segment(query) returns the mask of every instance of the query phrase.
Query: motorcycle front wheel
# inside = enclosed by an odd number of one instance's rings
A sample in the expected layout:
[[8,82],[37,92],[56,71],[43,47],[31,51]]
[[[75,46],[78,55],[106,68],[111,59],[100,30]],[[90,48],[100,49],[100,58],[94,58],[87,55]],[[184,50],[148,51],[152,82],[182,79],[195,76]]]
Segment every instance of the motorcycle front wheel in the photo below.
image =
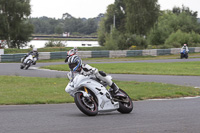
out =
[[20,69],[23,69],[24,67],[24,65],[22,63],[20,66]]
[[126,92],[120,89],[119,91],[128,97],[124,100],[124,103],[122,99],[122,101],[119,101],[119,109],[118,110],[119,112],[124,114],[129,113],[133,110],[133,103],[131,99]]
[[25,69],[27,69],[31,66],[31,62],[32,62],[30,59],[26,62],[27,66],[26,64]]
[[84,97],[82,93],[81,92],[77,92],[75,95],[74,99],[75,101],[75,103],[80,110],[85,114],[89,116],[93,116],[97,115],[98,111],[98,107],[96,101],[91,97]]

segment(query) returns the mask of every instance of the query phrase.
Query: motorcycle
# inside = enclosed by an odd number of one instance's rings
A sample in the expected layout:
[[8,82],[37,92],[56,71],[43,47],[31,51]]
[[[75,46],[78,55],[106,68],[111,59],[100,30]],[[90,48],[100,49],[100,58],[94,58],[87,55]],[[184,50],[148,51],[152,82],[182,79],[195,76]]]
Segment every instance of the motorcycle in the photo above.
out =
[[187,60],[188,56],[188,51],[187,53],[185,49],[183,49],[182,51],[181,49],[180,55],[181,53],[180,57],[181,59],[186,58]]
[[[21,63],[20,68],[23,69],[23,68],[27,69],[33,64],[34,60],[34,55],[28,55],[27,57],[21,58]],[[24,58],[25,58],[25,59],[24,60]]]
[[[114,111],[116,110],[123,114],[130,113],[133,109],[133,103],[131,99],[126,92],[121,89],[119,91],[125,95],[125,97],[119,97],[117,98],[113,97],[113,91],[111,87],[108,91],[106,88],[107,84],[103,82],[98,80],[96,77],[92,76],[86,76],[79,74],[75,72],[68,72],[68,77],[70,81],[67,86],[67,88],[71,90],[73,92],[69,94],[74,97],[74,100],[76,105],[79,109],[81,111],[85,114],[89,116],[94,116],[98,114],[100,112]],[[111,75],[108,77],[112,79]]]

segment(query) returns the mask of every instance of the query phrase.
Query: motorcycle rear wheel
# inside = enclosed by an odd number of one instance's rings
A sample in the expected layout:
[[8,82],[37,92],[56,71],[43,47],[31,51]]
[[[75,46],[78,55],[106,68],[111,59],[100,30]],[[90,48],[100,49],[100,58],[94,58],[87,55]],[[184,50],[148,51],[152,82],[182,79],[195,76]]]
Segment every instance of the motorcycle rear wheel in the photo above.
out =
[[89,99],[83,96],[84,95],[80,92],[78,92],[75,94],[74,101],[75,99],[75,103],[79,109],[81,111],[85,114],[89,116],[93,116],[97,115],[98,111],[98,107],[96,102],[91,98]]
[[119,101],[119,107],[118,111],[123,114],[130,113],[133,109],[133,103],[131,99],[126,92],[120,89],[119,91],[127,96],[127,98],[128,102],[125,102]]

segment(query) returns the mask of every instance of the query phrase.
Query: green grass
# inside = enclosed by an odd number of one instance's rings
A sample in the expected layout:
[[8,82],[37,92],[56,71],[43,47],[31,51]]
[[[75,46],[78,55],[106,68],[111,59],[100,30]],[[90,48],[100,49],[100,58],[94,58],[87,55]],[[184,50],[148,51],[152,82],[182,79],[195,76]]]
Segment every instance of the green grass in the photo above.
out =
[[[30,77],[8,76],[0,76],[0,105],[5,105],[28,104],[39,104],[62,103],[69,103],[74,102],[73,98],[69,94],[65,92],[65,88],[69,81],[65,78],[42,78]],[[134,82],[134,81],[129,82],[121,81],[115,81],[118,85],[121,88],[127,92],[133,100],[139,100],[159,98],[173,98],[189,96],[196,96],[200,95],[200,89],[198,89],[191,87],[186,87],[174,85],[159,83]]]
[[[149,60],[164,59],[179,59],[180,57],[180,55],[178,54],[174,55],[169,55],[153,56],[142,56],[128,57],[124,57],[108,58],[109,57],[105,58],[107,57],[97,58],[82,58],[83,61],[87,61],[102,62],[106,62],[110,61],[108,62],[119,61],[129,61],[144,60]],[[49,60],[38,60],[38,62],[64,62],[64,59],[51,59]],[[200,58],[200,53],[190,53],[189,58]]]
[[[107,73],[129,74],[137,74],[156,75],[189,75],[200,76],[200,62],[173,62],[171,63],[117,63],[99,64],[89,64],[92,66],[97,68],[102,71],[104,71]],[[68,65],[66,64],[62,64],[64,65],[57,65],[45,66],[41,68],[56,70],[65,71],[69,71]]]

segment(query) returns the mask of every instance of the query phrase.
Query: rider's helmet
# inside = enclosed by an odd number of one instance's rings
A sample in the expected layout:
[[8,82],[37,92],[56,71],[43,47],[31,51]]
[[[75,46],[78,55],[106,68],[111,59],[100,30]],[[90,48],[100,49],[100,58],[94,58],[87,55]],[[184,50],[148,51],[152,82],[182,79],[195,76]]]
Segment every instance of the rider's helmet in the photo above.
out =
[[78,50],[77,49],[75,46],[74,49],[69,50],[67,53],[68,56],[71,56],[76,54]]
[[78,71],[78,73],[81,69],[82,61],[77,55],[73,55],[69,57],[68,62],[69,67],[71,71]]
[[33,52],[37,52],[37,48],[33,48]]

